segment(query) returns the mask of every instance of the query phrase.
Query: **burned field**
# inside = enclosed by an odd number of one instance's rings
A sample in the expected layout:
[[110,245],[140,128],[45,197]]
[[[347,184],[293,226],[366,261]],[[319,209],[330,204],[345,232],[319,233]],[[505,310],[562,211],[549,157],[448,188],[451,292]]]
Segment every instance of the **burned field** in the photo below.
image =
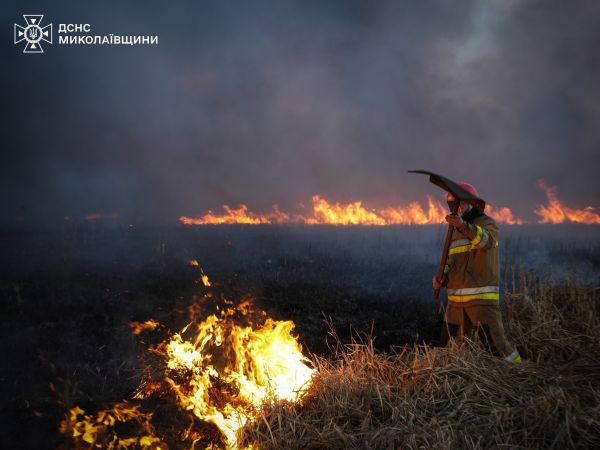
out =
[[[147,350],[190,323],[189,305],[199,305],[195,318],[198,322],[232,302],[232,309],[250,299],[255,310],[276,321],[294,321],[297,339],[319,374],[303,405],[274,403],[264,409],[264,421],[243,428],[240,443],[269,447],[347,447],[434,446],[488,448],[504,443],[510,446],[547,447],[555,436],[555,445],[584,448],[598,442],[599,312],[600,235],[595,226],[504,226],[502,244],[503,281],[509,332],[528,361],[527,369],[512,369],[476,349],[436,350],[441,319],[429,288],[444,231],[442,227],[212,226],[192,228],[120,228],[111,224],[87,223],[56,230],[2,233],[5,256],[2,263],[2,393],[0,442],[3,448],[65,448],[92,446],[89,441],[73,439],[67,432],[69,412],[77,407],[89,414],[110,408],[117,402],[133,400],[144,381],[158,380],[151,371],[160,364]],[[135,420],[119,422],[113,435],[106,431],[101,448],[115,436],[139,436],[128,444],[132,448],[205,448],[208,444],[227,445],[219,430],[177,407],[166,392],[138,397],[136,406],[153,417],[137,415]],[[501,386],[495,405],[471,403],[469,378],[483,390]],[[479,423],[486,414],[496,418],[476,430],[467,418]],[[491,437],[492,424],[513,427]],[[148,332],[139,326],[152,320],[161,325]],[[210,288],[201,282],[200,267],[212,282]],[[342,411],[337,423],[327,408]],[[536,410],[546,413],[545,423],[535,416]],[[475,433],[471,441],[462,435],[468,429]],[[403,412],[421,410],[407,420]],[[400,385],[410,387],[411,395],[401,390]],[[139,439],[151,434],[157,441]],[[410,436],[401,427],[413,429]],[[527,404],[528,391],[534,400]]]

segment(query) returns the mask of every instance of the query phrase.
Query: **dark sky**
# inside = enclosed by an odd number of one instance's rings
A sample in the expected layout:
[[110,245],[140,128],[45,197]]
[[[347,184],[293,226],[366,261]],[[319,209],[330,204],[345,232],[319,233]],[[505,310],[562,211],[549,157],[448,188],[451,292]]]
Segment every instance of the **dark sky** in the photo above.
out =
[[[242,201],[257,210],[277,203],[287,210],[317,194],[342,202],[361,199],[374,207],[421,201],[437,190],[423,178],[406,174],[407,169],[423,168],[475,184],[489,203],[510,207],[526,219],[545,198],[536,181],[541,178],[558,187],[561,199],[575,207],[600,204],[600,1],[493,0],[489,1],[309,1],[163,1],[43,2],[3,1],[1,16],[2,150],[0,219],[50,220],[96,212],[115,212],[128,219],[175,222],[180,214],[198,214],[225,203],[236,205]],[[93,34],[159,35],[159,46],[57,46],[58,23],[90,23]],[[22,14],[45,14],[44,23],[54,23],[54,41],[42,55],[22,54],[22,45],[13,45],[13,23],[23,23]]]

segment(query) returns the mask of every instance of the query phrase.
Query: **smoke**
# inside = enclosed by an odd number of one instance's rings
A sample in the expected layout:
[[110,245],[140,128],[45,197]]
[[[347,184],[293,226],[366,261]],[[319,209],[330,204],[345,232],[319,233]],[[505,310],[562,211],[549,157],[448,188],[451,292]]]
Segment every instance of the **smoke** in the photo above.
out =
[[4,128],[2,220],[13,220],[15,216],[42,220],[113,211],[128,219],[173,222],[182,214],[197,214],[224,204],[248,203],[255,210],[277,203],[289,211],[316,194],[341,202],[361,199],[377,208],[424,199],[436,189],[405,171],[423,168],[475,184],[488,203],[508,207],[525,218],[546,198],[535,182],[541,178],[558,187],[560,198],[577,207],[599,204],[600,120],[600,60],[598,56],[600,7],[596,2],[529,1],[409,2],[357,1],[328,1],[181,2],[175,7],[154,0],[137,5],[119,2],[84,5],[53,1],[26,6],[13,0],[3,9],[1,25],[4,36],[12,36],[12,22],[21,22],[21,14],[39,11],[52,23],[91,23],[93,33],[159,35],[159,46],[50,46],[44,55],[25,55],[5,38],[0,53],[5,100],[1,106]]

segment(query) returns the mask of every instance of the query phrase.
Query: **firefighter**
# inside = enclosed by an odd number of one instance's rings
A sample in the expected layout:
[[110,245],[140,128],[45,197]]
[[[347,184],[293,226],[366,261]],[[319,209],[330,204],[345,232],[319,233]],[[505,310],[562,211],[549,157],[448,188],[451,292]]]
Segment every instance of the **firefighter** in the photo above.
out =
[[[442,333],[442,343],[446,344],[450,337],[460,341],[465,336],[470,337],[475,329],[489,349],[493,347],[510,363],[521,363],[521,358],[516,348],[506,338],[499,306],[499,227],[493,219],[464,201],[458,205],[458,214],[446,215],[446,221],[454,227],[448,260],[441,285],[446,287],[448,300]],[[460,186],[475,196],[479,197],[477,190],[470,184],[461,181]],[[449,193],[447,199],[450,209],[457,200]],[[433,288],[438,289],[440,284],[435,276],[433,280]]]

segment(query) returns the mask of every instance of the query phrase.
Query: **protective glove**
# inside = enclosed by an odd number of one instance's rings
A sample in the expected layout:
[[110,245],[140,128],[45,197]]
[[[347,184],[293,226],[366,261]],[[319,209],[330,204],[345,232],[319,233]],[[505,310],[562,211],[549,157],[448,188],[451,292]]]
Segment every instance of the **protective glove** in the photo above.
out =
[[432,285],[434,290],[440,289],[439,288],[440,286],[445,287],[447,282],[445,275],[441,282],[442,283],[438,282],[437,277],[434,276],[432,279]]
[[445,217],[445,218],[448,223],[454,227],[458,229],[461,228],[464,223],[464,221],[459,215],[455,214],[450,214]]

